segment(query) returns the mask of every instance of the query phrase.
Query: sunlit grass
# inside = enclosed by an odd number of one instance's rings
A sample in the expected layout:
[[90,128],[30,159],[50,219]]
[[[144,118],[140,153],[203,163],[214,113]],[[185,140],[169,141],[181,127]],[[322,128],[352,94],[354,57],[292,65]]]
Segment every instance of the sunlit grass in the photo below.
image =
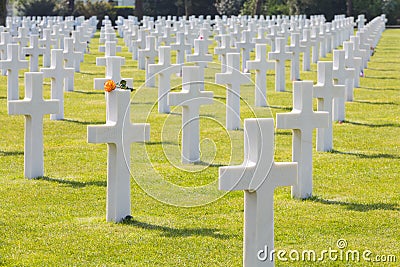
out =
[[[5,77],[0,76],[0,121],[2,136],[0,140],[0,227],[0,265],[9,266],[240,266],[242,262],[243,192],[226,193],[217,191],[218,166],[241,163],[243,156],[243,131],[225,131],[225,88],[214,84],[214,74],[220,70],[219,64],[211,64],[206,71],[206,90],[212,90],[216,96],[214,105],[201,107],[202,164],[185,166],[180,163],[180,141],[181,107],[173,107],[170,115],[157,113],[157,88],[144,88],[144,71],[138,69],[126,47],[118,54],[126,57],[126,65],[122,67],[122,77],[133,77],[137,93],[132,95],[131,116],[132,122],[149,122],[151,126],[151,141],[146,144],[132,144],[132,220],[124,224],[106,223],[105,215],[107,148],[105,144],[87,144],[87,125],[105,123],[105,92],[93,90],[93,78],[104,77],[104,67],[96,66],[98,39],[97,34],[90,44],[91,53],[86,55],[80,73],[75,73],[75,91],[65,93],[65,121],[50,121],[48,116],[44,116],[45,177],[33,180],[23,178],[24,116],[8,116],[7,111]],[[400,261],[400,160],[399,116],[400,112],[400,65],[399,30],[386,30],[358,87],[354,90],[355,101],[346,105],[346,123],[334,123],[334,151],[327,153],[314,152],[314,197],[306,201],[290,199],[290,188],[278,188],[275,194],[275,249],[317,250],[336,249],[336,241],[341,238],[347,240],[349,249],[363,251],[367,249],[376,254],[392,254],[397,256],[397,265]],[[254,108],[254,85],[241,86],[241,113],[243,119],[249,117],[275,117],[276,112],[289,112],[292,106],[291,82],[287,79],[287,92],[277,93],[273,90],[274,76],[271,70],[268,74],[268,108]],[[291,161],[291,131],[277,130],[275,138],[276,148],[275,161]],[[323,262],[277,262],[277,266],[343,266],[348,263],[327,260]],[[312,72],[300,72],[303,80],[316,80],[316,65],[312,64]],[[50,81],[45,79],[44,98],[50,97]],[[172,84],[179,90],[180,78],[172,75]],[[358,263],[349,261],[348,266],[364,266],[369,264],[362,260]],[[20,72],[20,97],[23,97],[23,76]],[[181,207],[184,203],[193,205],[204,204],[193,208]],[[184,191],[185,187],[195,189],[189,194]],[[331,59],[333,55],[329,54],[325,60]]]

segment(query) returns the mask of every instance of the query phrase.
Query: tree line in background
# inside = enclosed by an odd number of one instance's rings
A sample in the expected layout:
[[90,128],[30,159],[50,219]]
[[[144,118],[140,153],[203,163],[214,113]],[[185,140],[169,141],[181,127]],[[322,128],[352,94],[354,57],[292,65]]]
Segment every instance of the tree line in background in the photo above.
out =
[[371,19],[381,14],[386,14],[388,19],[388,24],[400,24],[400,0],[200,0],[136,0],[135,7],[117,7],[115,1],[88,1],[84,5],[83,1],[69,0],[0,0],[0,25],[4,25],[4,22],[7,12],[6,8],[8,1],[14,1],[19,15],[42,16],[48,16],[57,15],[66,16],[68,15],[89,17],[95,15],[101,20],[106,14],[112,19],[119,15],[124,16],[135,15],[140,18],[145,15],[148,16],[184,15],[188,16],[193,15],[257,15],[293,15],[304,14],[308,16],[318,14],[324,14],[327,20],[332,20],[334,15],[339,14],[343,14],[356,17],[360,14],[365,14],[367,19]]

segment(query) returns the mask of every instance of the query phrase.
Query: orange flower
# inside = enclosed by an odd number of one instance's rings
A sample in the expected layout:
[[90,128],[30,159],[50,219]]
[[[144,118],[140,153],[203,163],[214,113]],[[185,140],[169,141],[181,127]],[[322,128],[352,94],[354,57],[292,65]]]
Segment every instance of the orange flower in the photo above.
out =
[[110,92],[116,88],[116,84],[113,80],[109,80],[105,82],[104,85],[104,89],[105,91]]

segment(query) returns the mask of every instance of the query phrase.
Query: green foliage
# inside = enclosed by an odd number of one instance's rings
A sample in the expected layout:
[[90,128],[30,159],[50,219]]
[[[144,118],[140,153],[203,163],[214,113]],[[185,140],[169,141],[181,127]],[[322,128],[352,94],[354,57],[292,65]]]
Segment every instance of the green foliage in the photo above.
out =
[[57,15],[56,10],[56,1],[54,0],[19,0],[17,3],[16,8],[18,12],[19,15],[24,16],[52,16]]
[[178,13],[177,12],[178,8],[177,4],[180,4],[178,3],[172,2],[168,0],[144,0],[143,3],[143,14],[147,16],[157,17],[158,16],[165,16]]
[[361,14],[365,14],[365,16],[368,20],[372,20],[373,18],[382,14],[383,2],[382,0],[353,0],[353,13],[357,18],[357,15]]
[[88,1],[85,5],[82,1],[78,1],[75,5],[75,10],[74,10],[72,15],[76,16],[84,16],[85,18],[89,18],[93,16],[97,16],[97,18],[99,21],[98,29],[101,25],[101,22],[104,18],[105,16],[109,16],[110,20],[114,21],[116,17],[116,12],[113,5],[105,1],[98,1],[94,2]]
[[125,18],[127,18],[129,16],[133,16],[134,14],[134,7],[132,6],[114,6],[115,14],[116,12],[116,17],[121,16]]
[[[185,15],[185,0],[178,0],[174,1],[168,0],[143,0],[143,14],[147,16],[158,17],[156,16],[179,15]],[[194,13],[191,15],[213,15],[218,14],[214,5],[214,0],[204,0],[200,1],[192,0],[188,1],[192,6],[191,11]]]
[[[286,15],[290,14],[289,10],[289,6],[287,5],[286,0],[265,0],[263,3],[261,10],[261,14],[266,15]],[[254,13],[256,2],[255,0],[247,0],[243,5],[242,9],[241,10],[241,14],[248,15],[253,15]]]
[[216,0],[215,5],[216,9],[220,15],[225,15],[229,16],[234,15],[238,15],[242,6],[244,1],[242,0]]
[[387,15],[388,20],[388,24],[397,25],[399,25],[400,23],[400,0],[385,0],[382,9],[383,13]]
[[341,14],[346,14],[346,0],[339,0],[335,1],[329,0],[288,0],[287,3],[290,10],[290,14],[300,14],[313,15],[324,14],[326,19],[330,22],[334,17],[334,15]]
[[7,16],[7,5],[8,1],[6,0],[0,0],[0,25],[5,25],[5,21]]

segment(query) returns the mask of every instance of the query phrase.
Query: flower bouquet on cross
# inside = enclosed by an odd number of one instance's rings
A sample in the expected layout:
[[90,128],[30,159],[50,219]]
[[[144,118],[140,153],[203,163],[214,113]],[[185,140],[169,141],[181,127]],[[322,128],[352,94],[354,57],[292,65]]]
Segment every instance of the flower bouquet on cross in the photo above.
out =
[[104,83],[104,90],[108,92],[110,92],[117,88],[125,90],[130,90],[132,92],[134,89],[127,86],[127,82],[125,80],[121,80],[121,81],[116,83],[112,80],[109,80]]

